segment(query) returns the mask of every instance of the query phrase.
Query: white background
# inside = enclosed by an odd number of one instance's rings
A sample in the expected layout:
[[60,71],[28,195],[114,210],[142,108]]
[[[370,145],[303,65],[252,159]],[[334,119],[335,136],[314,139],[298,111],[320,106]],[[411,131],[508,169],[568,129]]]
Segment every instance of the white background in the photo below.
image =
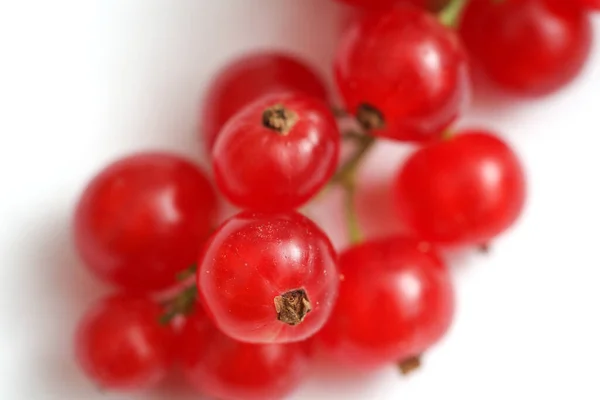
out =
[[[0,398],[4,400],[56,400],[135,399],[126,395],[101,394],[79,373],[71,357],[71,337],[76,321],[89,303],[107,291],[82,268],[70,244],[70,219],[74,203],[85,182],[108,161],[131,151],[149,148],[169,149],[200,159],[202,153],[194,134],[200,94],[217,68],[240,51],[268,47],[288,49],[320,67],[326,77],[340,27],[343,8],[325,0],[184,0],[24,1],[0,1]],[[425,358],[425,369],[405,379],[392,367],[367,376],[328,371],[321,366],[292,399],[545,399],[600,399],[600,110],[600,40],[596,41],[593,57],[579,80],[558,94],[541,100],[524,101],[504,96],[478,97],[461,125],[485,125],[500,131],[524,158],[531,188],[527,210],[517,227],[494,244],[491,256],[468,253],[450,257],[456,273],[458,304],[456,322],[448,337]],[[364,228],[373,236],[396,229],[386,200],[385,183],[409,148],[392,144],[379,146],[362,174],[369,185],[360,201]],[[338,245],[342,245],[332,214],[320,206],[308,213],[322,220]],[[165,399],[171,388],[138,397],[146,399]],[[181,399],[197,398],[179,390]]]

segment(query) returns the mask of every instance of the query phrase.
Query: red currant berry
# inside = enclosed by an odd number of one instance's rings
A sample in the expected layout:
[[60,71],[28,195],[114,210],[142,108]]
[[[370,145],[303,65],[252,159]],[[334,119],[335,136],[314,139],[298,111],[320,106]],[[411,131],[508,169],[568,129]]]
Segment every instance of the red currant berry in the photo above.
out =
[[467,7],[462,22],[461,33],[467,47],[475,61],[490,78],[501,87],[521,94],[532,95],[542,95],[555,91],[570,82],[579,73],[589,56],[592,37],[590,21],[584,10],[573,1],[557,0],[505,0],[501,2],[490,0],[473,0]]
[[600,10],[600,0],[579,0],[579,3],[583,6],[589,8],[589,9]]
[[336,265],[336,254],[328,238],[312,221],[296,212],[271,215],[245,211],[226,221],[213,235],[198,268],[198,286],[201,299],[207,311],[221,330],[230,337],[243,342],[258,343],[290,342],[304,340],[318,331],[329,317],[337,293],[339,281]]
[[170,327],[160,326],[159,321],[162,311],[160,307],[149,299],[123,294],[105,298],[89,310],[79,325],[75,343],[77,360],[84,372],[102,389],[129,390],[145,389],[158,383],[165,375],[173,360],[175,351],[173,333]]
[[317,343],[324,349],[345,365],[361,368],[375,368],[388,363],[401,362],[421,354],[439,340],[448,329],[452,321],[454,306],[453,287],[449,271],[429,243],[403,237],[394,237],[360,244],[340,254],[339,267],[342,278],[338,299],[330,320],[316,337]]
[[349,111],[357,116],[362,125],[376,135],[399,140],[422,141],[438,137],[457,117],[468,96],[468,72],[466,56],[455,34],[436,20],[433,16],[424,11],[409,7],[399,7],[391,11],[371,15],[352,26],[343,38],[335,63],[335,75],[338,87]]
[[420,149],[410,157],[400,171],[395,186],[396,197],[395,202],[402,218],[419,237],[433,242],[450,245],[485,244],[511,226],[519,216],[523,207],[526,195],[526,189],[524,173],[516,155],[503,141],[489,133],[482,131],[470,131],[447,140]]
[[144,153],[130,156],[113,163],[96,176],[86,188],[77,207],[74,224],[75,241],[82,258],[93,272],[105,280],[128,289],[146,291],[164,289],[175,283],[177,273],[195,262],[203,242],[214,226],[216,214],[216,196],[208,180],[196,166],[178,156],[161,153]]
[[269,95],[256,101],[231,118],[220,134],[213,149],[213,165],[217,186],[230,201],[243,208],[271,212],[285,211],[299,207],[309,200],[324,186],[334,173],[339,159],[340,135],[335,118],[324,102],[300,93]]
[[183,328],[178,341],[180,349],[180,361],[186,380],[199,391],[213,398],[225,400],[258,400],[281,399],[290,394],[301,382],[308,371],[310,358],[306,343],[276,344],[249,344],[236,341],[223,334],[210,323],[204,315],[194,315],[187,320]]
[[263,52],[245,55],[235,60],[224,67],[213,80],[208,90],[202,111],[201,122],[202,135],[208,152],[211,150],[218,134],[227,121],[242,108],[260,97],[271,93],[291,91],[299,91],[326,101],[327,97],[327,89],[320,77],[299,59],[285,54],[270,52]]

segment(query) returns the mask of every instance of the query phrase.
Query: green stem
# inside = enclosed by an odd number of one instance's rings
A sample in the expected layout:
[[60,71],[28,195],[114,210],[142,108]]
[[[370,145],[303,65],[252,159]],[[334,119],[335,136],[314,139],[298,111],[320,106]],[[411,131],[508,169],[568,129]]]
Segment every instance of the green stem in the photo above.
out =
[[344,182],[350,178],[354,179],[353,177],[354,171],[358,166],[362,160],[362,159],[375,143],[375,138],[369,135],[364,135],[358,140],[359,144],[355,152],[338,170],[331,180],[330,184],[339,184],[344,185]]
[[355,152],[340,168],[331,181],[332,184],[340,184],[344,190],[345,199],[344,200],[346,220],[349,240],[352,244],[360,242],[363,238],[354,203],[356,190],[356,177],[358,168],[360,164],[365,156],[375,143],[375,138],[369,135],[361,136],[359,144]]
[[197,266],[196,264],[193,264],[184,270],[179,272],[176,276],[176,278],[178,282],[182,282],[186,280],[192,276],[196,274]]
[[447,141],[453,138],[454,136],[454,132],[450,129],[448,128],[442,133],[441,138],[442,141]]
[[361,230],[355,206],[356,180],[355,178],[356,174],[353,174],[352,182],[349,182],[344,185],[345,195],[344,201],[348,238],[350,244],[360,243],[363,239],[363,234]]
[[438,18],[441,23],[446,26],[450,28],[456,28],[459,26],[463,11],[469,0],[450,0],[447,6],[438,14]]
[[196,302],[198,290],[195,284],[184,289],[164,305],[166,310],[159,320],[160,324],[165,325],[169,324],[173,319],[179,315],[189,315],[193,310]]

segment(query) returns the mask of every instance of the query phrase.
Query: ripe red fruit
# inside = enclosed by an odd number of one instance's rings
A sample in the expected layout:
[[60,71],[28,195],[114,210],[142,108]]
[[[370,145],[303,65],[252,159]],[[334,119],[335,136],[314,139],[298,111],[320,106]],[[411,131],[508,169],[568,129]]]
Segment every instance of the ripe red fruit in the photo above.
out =
[[179,338],[180,360],[184,375],[187,381],[200,392],[213,398],[225,400],[258,400],[281,399],[290,394],[300,383],[308,371],[309,363],[309,352],[305,343],[275,344],[249,344],[236,341],[223,334],[211,324],[205,316],[201,314],[192,316],[186,321]]
[[591,9],[600,10],[600,0],[579,0],[579,3],[583,6]]
[[94,273],[105,280],[127,289],[143,291],[165,289],[176,282],[176,274],[196,261],[199,250],[214,226],[216,214],[216,196],[208,180],[196,166],[177,156],[164,153],[142,153],[126,157],[106,167],[88,185],[79,201],[75,214],[74,231],[76,245],[84,261]]
[[284,211],[299,207],[309,200],[324,186],[334,173],[339,159],[340,135],[335,118],[329,108],[321,101],[300,93],[286,93],[266,96],[252,103],[229,120],[216,141],[212,154],[213,165],[217,186],[231,202],[243,208],[271,212]]
[[125,294],[120,294],[103,299],[90,309],[79,324],[75,342],[77,361],[85,373],[102,389],[121,390],[133,390],[144,389],[156,384],[164,377],[174,358],[174,337],[170,327],[162,326],[158,322],[162,311],[160,307],[148,299]]
[[262,52],[244,55],[234,60],[221,69],[212,82],[205,97],[201,118],[201,132],[206,148],[209,153],[220,130],[230,118],[242,108],[257,99],[267,94],[291,91],[299,91],[323,100],[327,101],[327,91],[326,86],[319,76],[301,60],[289,55],[273,52]]
[[443,142],[419,149],[407,161],[400,170],[395,186],[395,201],[400,214],[410,228],[421,238],[434,242],[449,245],[472,245],[484,244],[510,227],[520,215],[525,201],[526,189],[524,173],[516,155],[502,140],[485,131],[469,131]]
[[460,43],[454,32],[440,24],[431,14],[411,7],[399,7],[391,11],[370,15],[350,28],[344,36],[335,61],[335,76],[337,85],[349,112],[356,115],[360,122],[375,135],[401,140],[423,141],[438,137],[450,123],[455,120],[468,97],[468,72],[466,56]]
[[590,20],[582,8],[575,1],[553,0],[505,0],[501,2],[490,0],[473,0],[466,8],[460,31],[466,45],[474,60],[493,81],[503,88],[525,95],[545,95],[564,86],[577,76],[588,58],[592,39]]
[[451,324],[454,307],[453,287],[449,271],[429,243],[405,237],[392,237],[387,239],[366,242],[350,248],[340,255],[339,267],[342,278],[338,299],[330,320],[316,337],[317,343],[344,365],[360,368],[374,368],[389,363],[400,362],[422,354],[442,337]]
[[199,264],[197,279],[200,296],[205,308],[216,324],[224,333],[236,340],[253,343],[267,343],[301,341],[319,331],[329,316],[337,293],[339,281],[336,265],[336,254],[327,236],[309,219],[296,212],[275,215],[247,212],[238,214],[227,221],[214,233]]

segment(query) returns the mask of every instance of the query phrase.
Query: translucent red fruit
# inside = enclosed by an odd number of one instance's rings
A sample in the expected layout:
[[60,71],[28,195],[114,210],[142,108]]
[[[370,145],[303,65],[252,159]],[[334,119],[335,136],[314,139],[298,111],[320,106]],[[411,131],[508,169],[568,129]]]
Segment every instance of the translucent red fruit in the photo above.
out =
[[500,2],[489,0],[472,0],[468,6],[463,17],[460,31],[466,45],[474,60],[493,81],[503,88],[525,95],[542,95],[555,91],[570,82],[579,73],[589,56],[592,34],[589,17],[576,1],[554,0],[507,0]]
[[399,140],[424,141],[439,137],[445,128],[456,119],[468,96],[469,81],[466,55],[456,35],[425,11],[410,7],[398,7],[391,11],[373,14],[354,24],[344,35],[335,60],[335,76],[338,88],[349,112],[356,115],[360,122],[376,135]]
[[211,150],[218,133],[229,118],[245,106],[258,98],[271,93],[291,91],[299,91],[323,100],[327,100],[327,87],[319,76],[301,60],[293,56],[275,52],[260,52],[244,55],[234,60],[221,69],[212,81],[205,98],[201,118],[201,133],[208,152]]
[[267,95],[250,104],[229,120],[216,141],[212,157],[216,183],[221,191],[232,203],[247,209],[275,212],[297,208],[312,198],[328,181],[334,173],[339,159],[340,135],[335,118],[327,105],[319,100],[301,93]]
[[339,285],[335,252],[327,236],[309,219],[295,212],[274,215],[248,212],[242,212],[225,222],[213,235],[199,264],[197,279],[201,299],[208,313],[223,332],[236,340],[254,343],[290,342],[304,340],[318,331],[330,315]]
[[309,352],[305,343],[275,344],[249,344],[236,341],[225,335],[215,328],[203,314],[191,316],[186,322],[178,340],[181,366],[186,380],[200,392],[213,398],[225,400],[273,400],[285,398],[299,385],[308,371],[309,363]]
[[422,354],[441,338],[448,329],[452,321],[454,306],[453,287],[449,271],[429,243],[405,237],[393,237],[386,239],[366,242],[350,248],[340,255],[339,267],[342,278],[338,300],[329,321],[316,338],[321,347],[344,365],[360,368],[375,368],[389,363],[400,362]]
[[522,210],[526,195],[526,184],[523,170],[517,156],[501,139],[485,131],[467,131],[448,140],[418,149],[402,166],[395,184],[395,202],[401,217],[412,230],[420,237],[433,242],[450,245],[477,245],[486,243],[507,229],[516,221]]
[[83,370],[101,389],[112,390],[133,390],[144,389],[156,384],[164,377],[174,358],[175,353],[173,332],[170,327],[160,326],[159,321],[162,311],[160,307],[149,299],[125,294],[120,294],[103,299],[90,309],[79,324],[75,342],[77,361]]
[[579,4],[580,4],[583,6],[591,9],[600,10],[600,0],[579,0]]
[[196,261],[200,248],[214,226],[216,213],[216,196],[207,178],[195,165],[177,156],[164,153],[142,153],[126,157],[108,166],[89,183],[78,203],[75,215],[74,230],[76,246],[88,267],[101,278],[127,289],[145,291],[164,289],[175,283],[176,274]]

